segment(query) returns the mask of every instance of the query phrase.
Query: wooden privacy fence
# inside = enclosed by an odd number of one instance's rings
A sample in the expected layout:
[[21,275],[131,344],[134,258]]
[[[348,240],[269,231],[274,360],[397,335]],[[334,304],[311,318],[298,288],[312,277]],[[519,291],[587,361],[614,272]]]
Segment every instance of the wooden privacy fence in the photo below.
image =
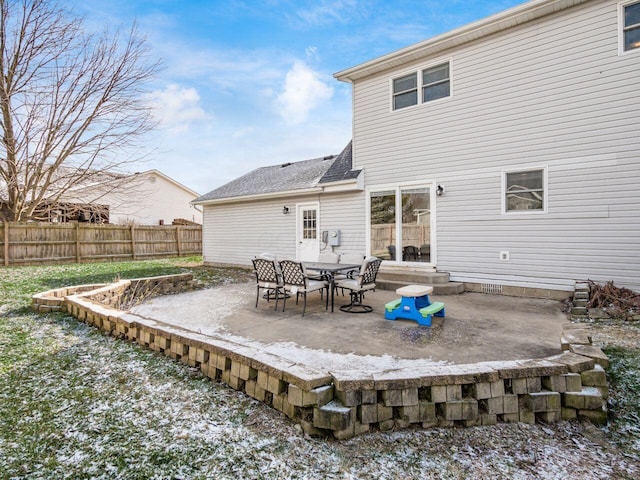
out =
[[[371,225],[371,251],[373,255],[384,257],[387,253],[387,246],[395,244],[396,228],[395,224],[379,224],[375,225]],[[430,226],[427,224],[402,224],[402,238],[404,246],[410,245],[419,247],[425,244],[430,244]]]
[[56,224],[4,222],[0,224],[2,245],[1,252],[3,266],[48,263],[82,263],[106,261],[117,261],[188,255],[200,255],[202,251],[202,226],[158,226],[106,225],[67,223]]

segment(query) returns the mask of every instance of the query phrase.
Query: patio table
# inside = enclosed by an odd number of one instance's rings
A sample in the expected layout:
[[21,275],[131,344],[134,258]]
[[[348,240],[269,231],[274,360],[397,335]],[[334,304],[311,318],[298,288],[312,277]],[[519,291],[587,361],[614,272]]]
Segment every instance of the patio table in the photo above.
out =
[[331,306],[331,312],[334,312],[334,294],[335,274],[342,271],[360,270],[361,265],[357,264],[352,264],[320,262],[302,262],[306,270],[316,271],[327,275],[329,282]]

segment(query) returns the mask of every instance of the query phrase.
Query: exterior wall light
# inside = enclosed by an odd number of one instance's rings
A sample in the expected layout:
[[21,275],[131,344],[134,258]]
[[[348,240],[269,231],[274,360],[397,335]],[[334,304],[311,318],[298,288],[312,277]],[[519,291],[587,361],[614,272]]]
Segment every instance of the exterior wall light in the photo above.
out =
[[286,215],[289,213],[289,207],[285,205],[282,210],[282,212],[285,216]]
[[439,196],[443,196],[445,192],[445,190],[444,186],[440,185],[437,185],[436,190],[436,195]]

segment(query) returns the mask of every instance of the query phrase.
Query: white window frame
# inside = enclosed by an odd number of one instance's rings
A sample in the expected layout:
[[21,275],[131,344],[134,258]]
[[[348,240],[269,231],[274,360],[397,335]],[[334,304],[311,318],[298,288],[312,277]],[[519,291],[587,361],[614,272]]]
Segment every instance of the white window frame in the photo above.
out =
[[640,0],[629,0],[618,4],[618,21],[619,43],[619,55],[625,55],[635,53],[640,55],[640,47],[629,49],[631,50],[625,50],[624,46],[625,42],[624,38],[625,28],[625,7],[635,4],[640,3]]
[[[420,70],[420,75],[422,86],[420,93],[420,97],[423,103],[429,103],[434,102],[441,99],[450,97],[451,93],[451,67],[449,62],[442,62],[442,63],[429,67],[425,67]],[[449,89],[449,95],[431,100],[426,101],[424,100],[425,88],[430,87],[436,86],[444,83],[445,81],[448,83]],[[425,71],[444,66],[446,64],[448,72],[447,80],[440,80],[426,84],[424,82],[424,75]]]
[[[420,88],[419,83],[420,83],[417,72],[410,72],[403,75],[393,78],[391,82],[392,96],[392,108],[394,111],[399,110],[405,110],[403,109],[414,107],[420,104]],[[396,96],[408,93],[413,91],[415,90],[416,94],[416,103],[412,105],[408,105],[404,107],[399,108],[395,109],[395,102]],[[403,90],[405,91],[395,92],[395,81],[411,76],[412,75],[416,77],[416,85],[415,89]]]
[[[377,185],[373,185],[366,188],[366,213],[365,244],[367,255],[371,255],[371,193],[386,191],[394,191],[396,198],[395,210],[396,214],[396,225],[401,224],[402,218],[402,206],[401,191],[405,189],[425,187],[430,189],[430,262],[409,262],[402,260],[402,234],[401,229],[396,228],[395,242],[396,248],[396,261],[384,260],[384,264],[418,267],[432,268],[436,266],[437,262],[436,202],[435,190],[438,182],[426,180],[400,183]],[[398,250],[400,254],[398,257]]]
[[[390,78],[389,82],[390,102],[390,111],[395,112],[404,111],[415,108],[421,105],[431,105],[453,98],[453,60],[449,58],[433,62],[414,69],[405,71]],[[448,96],[424,102],[423,99],[423,71],[438,66],[448,64],[449,68],[449,94]],[[394,100],[395,96],[394,89],[394,81],[412,74],[416,74],[417,80],[417,104],[395,109],[394,106]]]
[[[501,207],[503,215],[539,215],[548,213],[548,165],[532,165],[530,166],[520,166],[512,168],[503,169],[501,173]],[[540,169],[543,173],[543,209],[519,210],[507,210],[506,197],[507,199],[507,174],[523,172],[535,171]]]

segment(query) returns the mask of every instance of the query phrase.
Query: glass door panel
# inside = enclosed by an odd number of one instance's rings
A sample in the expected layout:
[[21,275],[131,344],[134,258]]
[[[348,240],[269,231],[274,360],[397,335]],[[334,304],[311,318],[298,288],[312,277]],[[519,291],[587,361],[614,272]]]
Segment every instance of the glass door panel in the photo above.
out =
[[395,190],[372,192],[370,195],[370,236],[371,254],[379,258],[386,260],[396,260],[396,194]]
[[430,226],[431,220],[430,197],[430,192],[429,188],[414,188],[408,189],[401,189],[402,221],[401,230],[402,260],[409,262],[430,262]]

